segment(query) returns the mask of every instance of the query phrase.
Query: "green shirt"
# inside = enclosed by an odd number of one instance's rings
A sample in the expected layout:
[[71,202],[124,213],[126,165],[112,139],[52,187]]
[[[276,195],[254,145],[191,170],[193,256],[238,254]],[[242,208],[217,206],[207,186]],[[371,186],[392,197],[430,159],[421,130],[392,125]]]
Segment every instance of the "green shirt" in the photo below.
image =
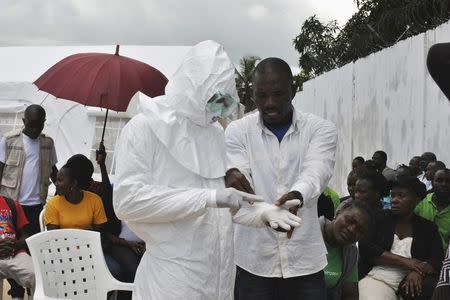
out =
[[340,198],[338,194],[335,191],[328,187],[327,186],[323,192],[324,195],[330,198],[332,200],[334,207],[335,212],[340,204]]
[[433,201],[432,202],[433,193],[429,193],[415,208],[415,214],[433,222],[437,225],[439,233],[441,237],[444,249],[447,249],[449,243],[450,237],[450,205],[438,212],[437,208]]
[[[328,264],[324,269],[325,281],[327,288],[332,288],[335,286],[342,275],[342,252],[340,248],[332,248],[327,245],[327,252],[328,250],[327,258]],[[358,275],[357,264],[354,264],[350,275],[345,282],[358,283]]]

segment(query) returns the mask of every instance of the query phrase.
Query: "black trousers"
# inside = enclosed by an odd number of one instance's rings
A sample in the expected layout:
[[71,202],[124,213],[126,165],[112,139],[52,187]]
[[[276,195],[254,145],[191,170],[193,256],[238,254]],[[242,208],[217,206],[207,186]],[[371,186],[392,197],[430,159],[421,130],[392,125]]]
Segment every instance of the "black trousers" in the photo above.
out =
[[277,278],[263,277],[250,273],[243,269],[237,266],[235,286],[235,299],[240,300],[326,300],[327,297],[323,271],[308,275],[289,278]]

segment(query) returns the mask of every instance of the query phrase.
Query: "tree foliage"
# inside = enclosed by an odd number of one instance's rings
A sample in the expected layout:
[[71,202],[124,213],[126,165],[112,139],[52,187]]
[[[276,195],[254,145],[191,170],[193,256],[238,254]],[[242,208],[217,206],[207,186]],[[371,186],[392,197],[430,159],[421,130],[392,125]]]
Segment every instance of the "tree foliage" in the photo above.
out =
[[252,99],[252,91],[251,87],[252,83],[252,75],[255,68],[256,64],[261,58],[257,56],[244,56],[240,61],[240,70],[236,72],[236,86],[238,94],[240,101],[245,107],[245,113],[246,113],[255,109],[256,105]]
[[412,36],[433,28],[449,20],[450,16],[450,0],[355,0],[358,10],[341,29],[334,20],[325,24],[321,22],[314,16],[310,17],[303,23],[300,34],[293,41],[294,47],[300,54],[299,64],[307,78],[312,78],[323,73],[351,62],[387,47],[394,45],[398,41]]

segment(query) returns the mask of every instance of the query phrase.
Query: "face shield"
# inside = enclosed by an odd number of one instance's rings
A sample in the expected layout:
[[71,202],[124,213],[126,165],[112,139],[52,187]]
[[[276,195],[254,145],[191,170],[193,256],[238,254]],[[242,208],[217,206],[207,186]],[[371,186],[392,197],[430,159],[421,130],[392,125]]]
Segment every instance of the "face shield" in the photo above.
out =
[[206,117],[209,123],[214,123],[220,118],[225,118],[229,116],[234,112],[238,105],[238,103],[231,95],[227,93],[217,92],[211,97],[207,103],[206,108]]

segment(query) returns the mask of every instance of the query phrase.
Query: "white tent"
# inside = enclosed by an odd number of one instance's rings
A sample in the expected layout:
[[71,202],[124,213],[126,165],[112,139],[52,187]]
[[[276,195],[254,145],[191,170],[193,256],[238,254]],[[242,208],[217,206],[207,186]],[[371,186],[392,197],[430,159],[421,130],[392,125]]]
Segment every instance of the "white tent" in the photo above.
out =
[[[26,106],[33,103],[40,104],[46,109],[47,117],[44,132],[54,138],[59,162],[57,167],[61,167],[70,156],[77,153],[81,153],[92,158],[100,140],[104,114],[100,109],[86,107],[71,101],[56,99],[52,96],[37,89],[32,83],[35,80],[49,68],[63,58],[76,53],[91,52],[114,53],[115,45],[108,46],[84,46],[24,47],[0,47],[0,135],[12,129],[22,127],[21,117]],[[120,46],[120,55],[127,56],[144,62],[156,68],[169,78],[173,74],[190,47],[184,46]],[[137,111],[138,94],[136,94],[125,113],[118,113],[110,112],[105,137],[105,143],[108,153],[107,165],[110,173],[114,174],[114,166],[113,162],[115,145],[121,129],[124,125]]]

